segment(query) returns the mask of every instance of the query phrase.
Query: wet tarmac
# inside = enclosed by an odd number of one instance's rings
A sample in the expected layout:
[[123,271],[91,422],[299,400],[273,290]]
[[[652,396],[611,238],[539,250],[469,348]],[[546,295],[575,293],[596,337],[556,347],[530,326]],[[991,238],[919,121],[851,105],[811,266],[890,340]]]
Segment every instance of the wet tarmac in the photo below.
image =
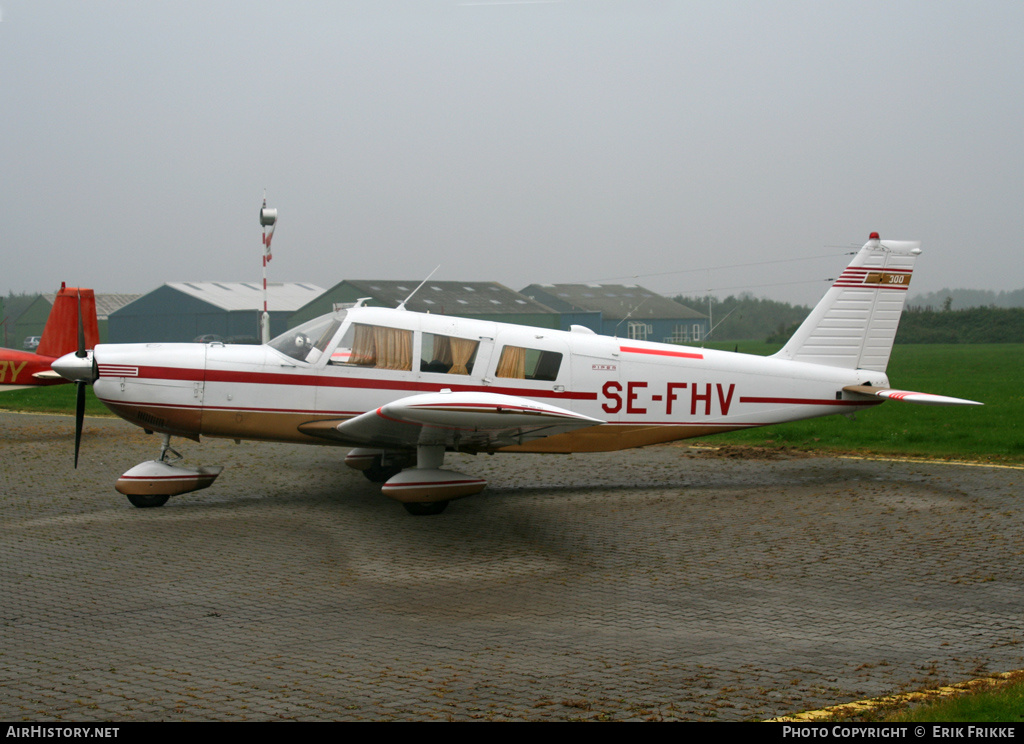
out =
[[174,440],[190,465],[226,465],[213,488],[174,498],[160,509],[136,509],[112,488],[118,474],[158,453],[159,440],[115,419],[88,419],[79,470],[72,470],[72,423],[68,417],[1,415],[3,450],[0,480],[0,719],[98,721],[159,720],[740,720],[759,719],[1024,667],[1024,470],[797,456],[723,457],[677,445],[606,454],[449,456],[445,466],[488,479],[484,494],[452,503],[441,516],[412,517],[342,461],[343,449],[205,440],[200,444]]

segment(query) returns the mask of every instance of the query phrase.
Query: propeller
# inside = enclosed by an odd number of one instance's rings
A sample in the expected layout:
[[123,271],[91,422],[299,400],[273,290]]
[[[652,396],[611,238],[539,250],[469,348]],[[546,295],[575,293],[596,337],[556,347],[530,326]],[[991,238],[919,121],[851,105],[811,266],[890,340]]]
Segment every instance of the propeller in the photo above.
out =
[[75,470],[77,467],[84,419],[85,403],[85,383],[81,381],[76,381],[76,398],[74,464]]
[[86,348],[84,322],[82,314],[82,294],[78,290],[78,347],[76,351],[68,353],[51,363],[51,369],[65,379],[75,383],[76,389],[75,434],[75,442],[74,463],[77,468],[85,410],[86,385],[94,382],[99,375],[94,351],[91,355]]
[[[82,379],[75,379],[76,395],[75,428],[74,467],[77,468],[84,418],[86,392],[85,387],[86,381]],[[88,353],[85,348],[85,337],[84,324],[82,316],[81,292],[77,292],[78,306],[78,348],[74,355],[79,359],[87,359]]]

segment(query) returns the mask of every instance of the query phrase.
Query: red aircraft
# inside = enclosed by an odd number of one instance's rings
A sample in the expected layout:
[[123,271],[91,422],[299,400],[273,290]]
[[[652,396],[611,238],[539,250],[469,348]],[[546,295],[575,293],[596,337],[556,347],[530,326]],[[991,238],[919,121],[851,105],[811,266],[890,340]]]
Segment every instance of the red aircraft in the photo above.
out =
[[[92,289],[67,287],[62,282],[35,353],[20,350],[0,348],[0,390],[29,386],[60,384],[69,382],[51,369],[52,362],[65,354],[76,351],[80,345],[79,334],[82,333],[82,343],[86,349],[91,349],[99,342],[99,338],[94,291]],[[80,313],[82,319],[81,328],[79,322]]]

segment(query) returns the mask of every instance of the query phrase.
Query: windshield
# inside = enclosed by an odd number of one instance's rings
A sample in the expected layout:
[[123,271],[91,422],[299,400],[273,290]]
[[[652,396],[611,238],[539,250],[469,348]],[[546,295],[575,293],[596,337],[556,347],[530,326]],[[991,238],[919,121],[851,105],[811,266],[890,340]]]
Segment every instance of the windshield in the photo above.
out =
[[344,320],[346,314],[344,310],[322,316],[289,330],[270,341],[269,346],[296,360],[315,363],[320,357]]

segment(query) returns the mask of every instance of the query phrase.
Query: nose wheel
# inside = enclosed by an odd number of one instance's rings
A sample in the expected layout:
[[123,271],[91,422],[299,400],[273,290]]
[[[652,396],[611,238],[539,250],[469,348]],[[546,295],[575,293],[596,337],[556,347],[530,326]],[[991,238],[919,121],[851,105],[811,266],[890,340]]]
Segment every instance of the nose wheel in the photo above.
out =
[[140,508],[151,508],[163,506],[169,499],[169,495],[158,495],[154,494],[150,495],[127,494],[126,497],[133,506]]
[[442,513],[447,507],[450,501],[437,501],[433,502],[404,502],[403,506],[409,515],[422,516],[436,515]]

